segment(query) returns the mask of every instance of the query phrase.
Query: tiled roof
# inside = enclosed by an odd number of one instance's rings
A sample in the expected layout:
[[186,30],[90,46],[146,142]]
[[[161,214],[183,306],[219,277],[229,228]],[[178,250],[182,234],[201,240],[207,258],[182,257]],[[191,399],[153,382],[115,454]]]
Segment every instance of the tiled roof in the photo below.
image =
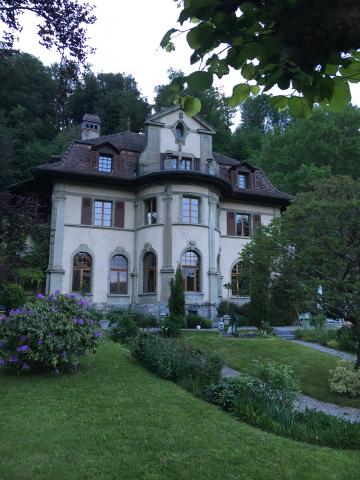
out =
[[[38,168],[42,172],[46,171],[82,174],[89,174],[97,176],[101,178],[117,177],[127,179],[132,179],[136,178],[139,156],[145,147],[146,139],[146,135],[127,131],[125,132],[102,136],[98,138],[85,141],[75,141],[71,143],[61,158],[57,161],[53,158],[51,162]],[[106,173],[95,171],[90,165],[90,153],[93,145],[111,144],[120,154],[120,170],[117,174],[113,173]],[[255,195],[276,198],[283,200],[290,200],[291,196],[279,191],[272,184],[261,168],[254,168],[253,173],[254,177],[253,188],[239,191],[234,190],[234,194],[246,194],[251,196]],[[219,164],[220,170],[220,177],[230,183],[230,169],[243,163],[220,153],[214,152],[214,159]],[[229,192],[231,192],[231,188],[229,184]]]

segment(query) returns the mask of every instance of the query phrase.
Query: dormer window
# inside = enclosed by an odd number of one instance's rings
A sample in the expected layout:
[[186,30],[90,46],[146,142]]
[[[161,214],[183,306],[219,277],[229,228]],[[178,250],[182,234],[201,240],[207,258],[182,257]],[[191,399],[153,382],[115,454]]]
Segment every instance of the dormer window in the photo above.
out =
[[99,155],[98,166],[98,171],[107,173],[111,173],[113,170],[113,160],[111,155],[105,155],[100,153]]
[[239,172],[237,176],[237,187],[240,189],[244,189],[249,188],[249,176],[247,173],[243,173]]

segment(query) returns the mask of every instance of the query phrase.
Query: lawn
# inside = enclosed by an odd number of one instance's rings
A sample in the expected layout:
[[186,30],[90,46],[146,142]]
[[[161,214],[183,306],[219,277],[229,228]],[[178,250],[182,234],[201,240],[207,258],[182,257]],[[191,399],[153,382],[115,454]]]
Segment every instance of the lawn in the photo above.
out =
[[341,396],[330,390],[328,384],[329,370],[334,367],[339,358],[307,347],[274,337],[249,339],[228,338],[221,336],[216,332],[184,332],[183,339],[192,344],[198,346],[205,351],[216,351],[220,353],[226,364],[232,368],[252,373],[256,368],[255,360],[262,362],[273,361],[291,365],[300,383],[303,393],[324,401],[336,403],[340,405],[360,408],[360,400]]
[[78,373],[61,377],[43,376],[23,377],[1,373],[0,378],[0,439],[1,445],[0,464],[1,480],[92,480],[96,480],[217,479],[272,480],[325,479],[336,480],[356,478],[360,463],[359,452],[339,451],[302,444],[268,434],[241,423],[215,407],[200,400],[173,384],[159,379],[131,361],[122,347],[106,340],[96,355],[89,356]]

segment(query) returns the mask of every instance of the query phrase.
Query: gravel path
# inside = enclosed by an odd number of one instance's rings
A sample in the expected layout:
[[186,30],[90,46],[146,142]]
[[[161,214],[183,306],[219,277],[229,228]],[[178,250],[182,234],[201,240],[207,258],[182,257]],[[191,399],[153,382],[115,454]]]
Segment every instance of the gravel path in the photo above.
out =
[[306,346],[322,352],[327,353],[334,356],[338,356],[346,360],[349,360],[355,362],[356,360],[356,355],[344,352],[327,347],[316,343],[303,341],[301,340],[291,340],[291,342]]
[[[339,417],[352,423],[360,423],[360,410],[356,408],[344,407],[331,403],[321,401],[305,395],[300,395],[297,400],[295,404],[295,410],[302,412],[306,410],[306,409],[320,411],[330,415]],[[241,372],[237,370],[231,368],[227,366],[223,366],[222,373],[223,377],[230,378],[235,378],[241,376]]]

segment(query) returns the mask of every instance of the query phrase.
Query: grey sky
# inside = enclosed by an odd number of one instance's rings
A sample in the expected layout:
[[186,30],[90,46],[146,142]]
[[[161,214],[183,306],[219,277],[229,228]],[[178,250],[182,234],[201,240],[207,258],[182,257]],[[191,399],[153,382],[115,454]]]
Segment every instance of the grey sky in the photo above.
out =
[[[97,23],[88,29],[91,45],[97,48],[96,53],[90,57],[89,61],[96,72],[123,72],[133,74],[143,94],[152,102],[155,85],[167,82],[167,70],[171,67],[189,72],[195,67],[190,67],[189,60],[191,52],[187,46],[185,38],[179,36],[176,42],[176,52],[168,53],[159,48],[159,43],[163,35],[167,30],[175,25],[179,12],[173,0],[88,0],[96,6]],[[31,15],[25,14],[22,21],[24,28],[19,40],[18,48],[40,58],[44,63],[49,64],[58,60],[57,54],[40,47],[36,33],[36,20]],[[230,95],[234,84],[242,80],[239,73],[234,71],[228,77],[216,82],[217,87],[221,85],[226,95]],[[354,104],[360,105],[360,85],[352,86],[353,100]]]

